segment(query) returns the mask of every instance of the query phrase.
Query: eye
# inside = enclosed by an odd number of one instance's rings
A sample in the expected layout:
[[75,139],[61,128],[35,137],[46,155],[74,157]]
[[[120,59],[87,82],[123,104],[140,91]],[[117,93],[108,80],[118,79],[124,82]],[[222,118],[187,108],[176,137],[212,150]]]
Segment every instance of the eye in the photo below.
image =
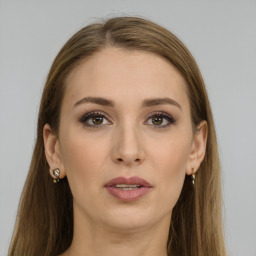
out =
[[106,118],[106,117],[103,113],[99,112],[92,112],[85,114],[80,120],[85,126],[94,127],[92,128],[97,128],[104,125],[108,125],[112,123]]
[[174,124],[176,120],[170,115],[166,113],[162,112],[160,113],[156,113],[148,118],[146,122],[149,125],[154,126],[154,128],[164,128],[169,126],[170,125]]

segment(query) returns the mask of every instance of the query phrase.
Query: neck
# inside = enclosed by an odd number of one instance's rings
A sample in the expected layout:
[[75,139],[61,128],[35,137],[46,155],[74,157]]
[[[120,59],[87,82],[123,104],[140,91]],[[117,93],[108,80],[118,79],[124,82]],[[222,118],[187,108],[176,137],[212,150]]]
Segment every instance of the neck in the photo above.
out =
[[102,224],[101,225],[94,223],[86,218],[81,218],[80,212],[76,211],[74,213],[74,234],[72,243],[70,247],[62,256],[82,256],[86,255],[95,256],[105,256],[114,255],[131,256],[129,255],[138,256],[167,256],[167,250],[166,248],[169,231],[170,216],[165,217],[158,223],[149,227],[140,228],[120,229]]

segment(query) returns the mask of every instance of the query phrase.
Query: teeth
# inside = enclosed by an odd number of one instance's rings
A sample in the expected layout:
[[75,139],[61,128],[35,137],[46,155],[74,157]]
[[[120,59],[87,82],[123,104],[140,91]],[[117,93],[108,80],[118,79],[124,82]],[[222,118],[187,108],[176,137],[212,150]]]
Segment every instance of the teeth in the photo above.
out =
[[134,185],[122,184],[118,184],[114,186],[117,188],[119,188],[125,190],[131,190],[136,188],[140,188],[142,186],[138,185]]
[[126,187],[124,188],[118,188],[118,189],[126,191],[130,190],[134,190],[138,188],[139,187],[134,188]]

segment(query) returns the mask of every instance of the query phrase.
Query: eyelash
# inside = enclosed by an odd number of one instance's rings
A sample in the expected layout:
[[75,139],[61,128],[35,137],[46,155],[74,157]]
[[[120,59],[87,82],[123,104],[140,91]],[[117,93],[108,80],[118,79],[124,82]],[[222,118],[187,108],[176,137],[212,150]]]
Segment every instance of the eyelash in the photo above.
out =
[[[111,123],[103,112],[95,111],[91,111],[93,112],[90,112],[81,117],[79,121],[85,125],[85,126],[93,128],[97,128],[110,124],[102,124],[98,125],[92,124],[88,124],[88,120],[89,120],[94,117],[98,117],[106,119],[109,123]],[[155,117],[160,117],[163,119],[167,120],[168,123],[164,125],[156,125],[152,124],[150,125],[154,127],[152,128],[165,128],[169,126],[174,124],[176,121],[172,116],[164,112],[158,112],[151,114],[148,116],[146,121],[147,121]]]
[[168,123],[164,125],[156,125],[152,124],[153,128],[164,128],[169,127],[169,126],[174,124],[176,121],[172,116],[164,112],[157,112],[155,113],[151,114],[147,117],[147,121],[153,118],[154,117],[161,117],[163,119],[167,120]]
[[107,125],[105,124],[95,125],[89,124],[87,123],[89,119],[93,118],[94,117],[101,117],[105,119],[109,122],[110,122],[104,113],[96,111],[91,111],[93,112],[90,112],[86,114],[80,118],[80,122],[81,122],[86,126],[94,128],[98,128],[104,125]]

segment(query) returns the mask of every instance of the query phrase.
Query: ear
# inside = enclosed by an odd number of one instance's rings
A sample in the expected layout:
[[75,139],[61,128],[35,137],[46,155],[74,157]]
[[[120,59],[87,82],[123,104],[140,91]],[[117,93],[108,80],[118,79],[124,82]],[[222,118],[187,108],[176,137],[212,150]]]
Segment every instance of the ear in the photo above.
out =
[[191,150],[187,167],[187,175],[190,175],[194,173],[199,169],[200,165],[204,158],[206,150],[207,137],[208,133],[207,123],[204,119],[204,121],[201,121],[197,127],[195,134],[194,132],[193,142],[192,140]]
[[45,124],[43,130],[43,135],[45,151],[45,155],[48,163],[50,167],[49,171],[51,176],[54,178],[56,177],[53,174],[53,170],[57,168],[60,170],[60,179],[65,177],[66,175],[62,162],[61,157],[60,151],[59,140],[56,134],[54,133],[53,132],[49,124]]

